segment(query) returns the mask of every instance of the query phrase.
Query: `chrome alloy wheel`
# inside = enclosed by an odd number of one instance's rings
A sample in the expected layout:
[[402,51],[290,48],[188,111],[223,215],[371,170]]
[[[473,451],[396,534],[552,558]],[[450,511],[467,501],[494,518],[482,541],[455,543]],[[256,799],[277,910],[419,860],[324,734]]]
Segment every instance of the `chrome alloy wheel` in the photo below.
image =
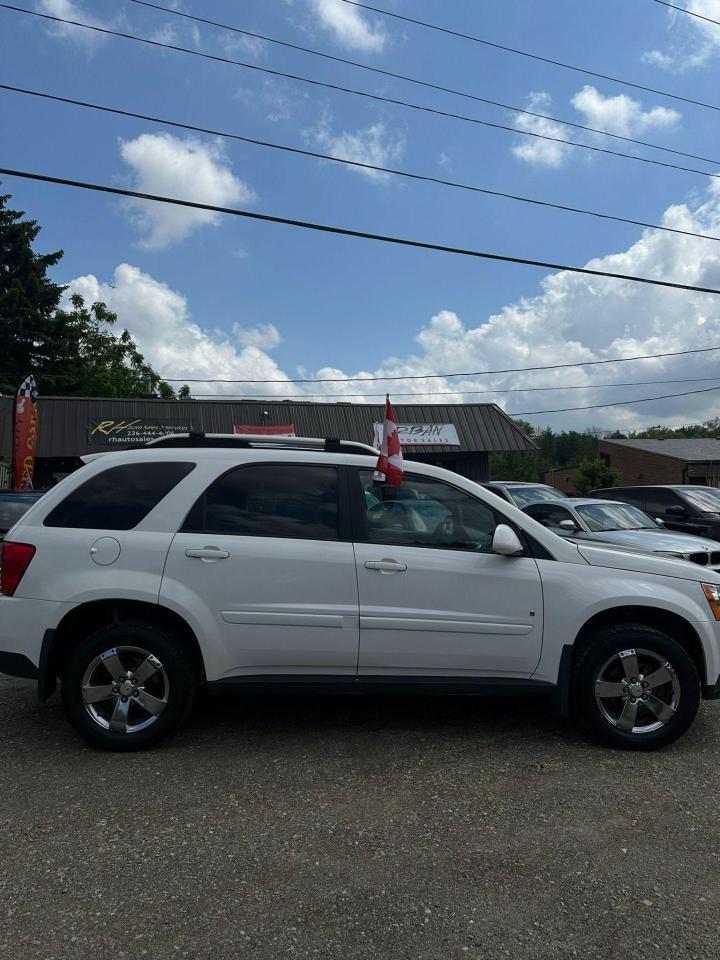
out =
[[94,722],[105,730],[122,734],[138,732],[154,724],[167,706],[169,687],[168,676],[162,664],[154,655],[139,647],[121,646],[104,651],[91,662],[84,674],[82,681],[82,695],[85,709]]
[[595,683],[595,699],[601,714],[616,728],[627,733],[644,734],[656,731],[664,727],[676,713],[680,698],[680,684],[674,670],[665,657],[646,649],[627,649],[609,658],[598,672]]

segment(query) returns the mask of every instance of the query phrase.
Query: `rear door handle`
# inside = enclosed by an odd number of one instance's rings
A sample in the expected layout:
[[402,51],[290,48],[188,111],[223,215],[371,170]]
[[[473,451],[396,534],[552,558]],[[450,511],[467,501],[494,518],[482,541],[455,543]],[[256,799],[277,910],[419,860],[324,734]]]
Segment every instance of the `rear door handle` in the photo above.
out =
[[216,547],[208,546],[206,547],[186,550],[185,555],[189,558],[197,558],[203,560],[216,560],[229,558],[230,552]]
[[384,560],[372,561],[366,561],[364,565],[366,569],[378,571],[382,573],[388,573],[403,572],[407,570],[407,565],[397,561],[389,559],[382,559]]

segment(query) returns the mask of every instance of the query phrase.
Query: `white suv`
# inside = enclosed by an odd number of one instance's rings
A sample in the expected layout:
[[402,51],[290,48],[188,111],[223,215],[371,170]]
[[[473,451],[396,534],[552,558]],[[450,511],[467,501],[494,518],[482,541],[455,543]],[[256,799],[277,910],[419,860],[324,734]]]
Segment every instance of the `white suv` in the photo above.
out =
[[189,712],[197,687],[254,689],[275,685],[344,691],[401,689],[486,693],[548,692],[561,714],[576,713],[594,733],[620,748],[649,749],[671,743],[691,725],[702,697],[716,696],[720,671],[720,575],[691,563],[568,543],[508,503],[462,476],[427,465],[409,462],[399,489],[377,482],[373,448],[337,441],[186,435],[134,450],[98,456],[49,492],[13,527],[3,545],[0,608],[0,672],[37,679],[40,699],[50,696],[60,677],[63,703],[71,723],[86,740],[108,749],[126,750],[149,746],[168,736]]

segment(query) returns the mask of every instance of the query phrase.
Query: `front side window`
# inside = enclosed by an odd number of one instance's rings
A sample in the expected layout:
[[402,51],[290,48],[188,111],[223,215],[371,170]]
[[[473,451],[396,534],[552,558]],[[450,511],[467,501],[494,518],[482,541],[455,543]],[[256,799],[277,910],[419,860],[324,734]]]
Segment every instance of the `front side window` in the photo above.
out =
[[338,476],[336,467],[307,464],[258,464],[237,468],[216,480],[198,500],[183,524],[183,531],[243,536],[325,540],[339,540]]
[[526,508],[525,512],[540,523],[547,527],[558,527],[562,521],[572,521],[577,527],[578,525],[570,510],[564,507],[555,504],[535,503]]
[[194,469],[195,463],[155,461],[151,462],[135,462],[110,468],[92,477],[69,494],[44,520],[44,526],[82,529],[129,530],[138,525],[182,479]]
[[645,510],[653,514],[664,514],[669,506],[682,506],[682,502],[678,496],[671,490],[665,489],[649,488],[645,494],[646,498]]
[[493,535],[498,521],[489,507],[462,491],[442,481],[405,473],[401,487],[395,488],[375,481],[373,471],[360,471],[367,542],[381,544],[463,550],[491,553]]
[[590,530],[594,532],[621,530],[654,529],[659,527],[653,519],[635,507],[628,505],[613,504],[615,505],[586,505],[577,507],[577,512],[585,522]]

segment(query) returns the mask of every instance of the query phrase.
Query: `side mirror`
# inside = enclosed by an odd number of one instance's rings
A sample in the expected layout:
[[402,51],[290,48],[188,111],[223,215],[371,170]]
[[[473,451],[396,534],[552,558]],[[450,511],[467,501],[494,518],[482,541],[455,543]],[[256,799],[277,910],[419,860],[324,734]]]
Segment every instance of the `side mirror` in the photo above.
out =
[[655,517],[654,519],[658,525],[663,526],[665,525],[665,522],[663,518],[659,517]]
[[570,519],[564,519],[559,521],[559,526],[562,530],[575,532],[578,528],[574,520]]
[[495,529],[492,542],[492,551],[496,554],[510,557],[524,554],[524,548],[518,536],[510,526],[500,523]]

